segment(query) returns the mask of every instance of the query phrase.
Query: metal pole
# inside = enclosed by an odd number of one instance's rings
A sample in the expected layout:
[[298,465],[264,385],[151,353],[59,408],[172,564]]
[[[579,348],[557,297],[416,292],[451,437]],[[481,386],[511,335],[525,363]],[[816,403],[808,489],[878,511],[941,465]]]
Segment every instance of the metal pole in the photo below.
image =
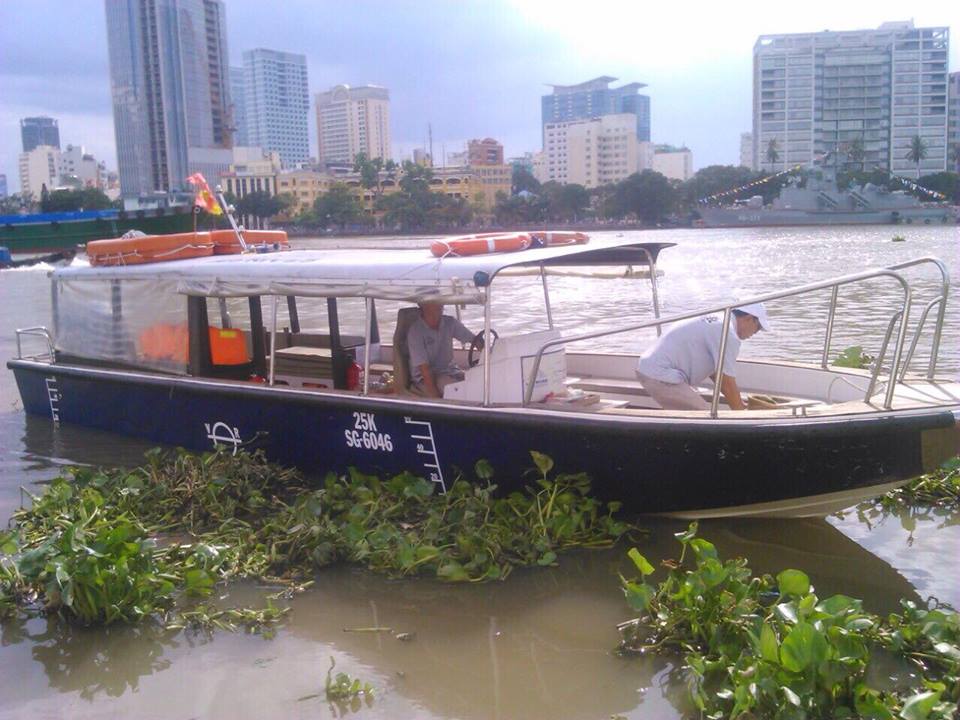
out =
[[269,376],[269,380],[268,385],[274,386],[275,370],[276,348],[278,309],[278,295],[272,295],[272,315],[270,351]]
[[371,330],[372,306],[373,299],[368,296],[365,300],[365,335],[364,346],[365,350],[364,357],[364,375],[362,395],[367,396],[369,388],[370,366]]
[[229,209],[229,206],[225,200],[222,190],[222,187],[218,185],[216,188],[216,197],[228,220],[241,246],[243,252],[247,251],[248,247],[238,226],[232,213]]
[[727,337],[730,327],[730,320],[732,313],[732,309],[728,307],[724,312],[720,345],[714,380],[715,384],[711,405],[710,413],[712,418],[716,418],[718,414],[719,402],[724,361],[724,357],[727,341]]
[[[654,257],[647,248],[641,248],[647,257],[650,274],[653,307],[655,319],[660,319],[660,310],[658,292],[656,262]],[[656,326],[657,337],[661,336],[662,332],[662,326],[658,323]]]
[[832,290],[830,306],[829,305],[827,325],[825,334],[824,347],[821,362],[821,367],[826,370],[829,359],[829,350],[832,338],[838,294],[839,286],[835,285]]
[[944,279],[944,289],[938,310],[937,318],[931,348],[931,354],[929,363],[927,377],[929,381],[934,379],[942,333],[942,330],[945,318],[945,314],[949,283],[949,279]]
[[491,318],[490,297],[491,285],[487,285],[485,292],[484,307],[484,336],[483,359],[484,366],[483,371],[483,405],[486,407],[490,405],[490,387],[491,377],[490,358]]
[[890,409],[892,406],[895,387],[898,381],[898,372],[903,350],[906,335],[911,303],[911,292],[908,286],[905,290],[905,296],[896,345],[892,361],[888,385],[884,403],[885,409]]
[[540,264],[540,272],[544,293],[545,307],[550,330],[554,329],[554,324],[552,316],[552,312],[549,294],[547,278],[544,265]]

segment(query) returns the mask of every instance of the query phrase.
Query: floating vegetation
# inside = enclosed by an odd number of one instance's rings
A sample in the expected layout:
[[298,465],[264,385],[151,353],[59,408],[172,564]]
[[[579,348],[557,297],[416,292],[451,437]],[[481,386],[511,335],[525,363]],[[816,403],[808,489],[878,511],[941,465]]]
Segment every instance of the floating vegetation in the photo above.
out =
[[328,702],[344,702],[353,701],[363,697],[370,701],[373,697],[373,688],[370,684],[351,677],[345,673],[337,673],[336,677],[332,676],[335,666],[335,659],[331,656],[331,663],[326,675],[325,688],[325,696]]
[[901,487],[889,492],[876,500],[884,511],[894,511],[909,507],[926,506],[951,510],[960,509],[960,457],[955,457],[942,465],[938,470],[914,479]]
[[845,348],[832,363],[832,366],[861,369],[869,369],[875,358],[863,352],[863,347],[858,345]]
[[894,242],[905,242],[906,238],[902,235],[898,234],[892,237],[891,241]]
[[317,567],[347,560],[393,576],[428,574],[444,580],[476,582],[506,578],[515,566],[556,564],[559,551],[576,547],[609,547],[631,527],[613,518],[618,504],[604,505],[589,496],[589,481],[583,474],[549,476],[553,463],[546,455],[531,453],[537,470],[528,490],[497,499],[490,466],[480,461],[475,469],[481,485],[458,478],[445,495],[434,494],[434,484],[408,473],[385,480],[353,470],[345,476],[329,474],[319,488],[307,488],[299,473],[267,463],[262,455],[149,451],[144,466],[131,470],[72,469],[49,486],[28,508],[14,513],[11,531],[0,534],[0,616],[24,612],[57,613],[85,625],[135,621],[158,615],[173,628],[264,630],[280,621],[287,610],[268,602],[266,609],[216,608],[201,603],[219,582],[252,577],[282,587],[272,598],[280,601],[305,588]]
[[[705,717],[836,718],[868,717],[943,720],[954,718],[960,698],[960,615],[945,606],[922,607],[902,600],[902,613],[881,617],[865,611],[860,600],[841,595],[820,600],[803,571],[785,570],[776,577],[753,575],[743,558],[721,561],[713,544],[696,536],[696,522],[677,536],[682,548],[679,560],[664,562],[668,577],[655,587],[646,581],[655,569],[635,548],[628,553],[641,577],[635,580],[621,579],[628,604],[641,615],[620,625],[622,654],[670,651],[684,656],[681,672],[694,707]],[[880,652],[903,658],[909,669],[883,690],[871,686],[867,668]]]

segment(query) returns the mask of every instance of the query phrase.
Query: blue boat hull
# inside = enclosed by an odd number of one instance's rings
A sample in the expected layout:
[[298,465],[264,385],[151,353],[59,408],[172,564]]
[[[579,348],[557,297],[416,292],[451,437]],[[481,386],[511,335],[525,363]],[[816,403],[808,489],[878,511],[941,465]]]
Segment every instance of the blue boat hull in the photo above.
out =
[[486,458],[495,469],[494,481],[507,493],[532,481],[523,471],[531,467],[530,449],[553,457],[557,472],[588,472],[595,493],[605,500],[620,500],[630,512],[679,514],[780,501],[869,487],[919,475],[931,462],[922,449],[925,433],[952,433],[955,419],[949,410],[852,416],[841,419],[790,418],[779,421],[669,419],[441,405],[419,400],[320,393],[162,375],[11,360],[26,412],[60,423],[72,423],[199,451],[221,444],[263,449],[270,459],[314,473],[344,470],[351,466],[367,472],[389,474],[410,470],[448,488],[461,471],[472,477],[475,462]]

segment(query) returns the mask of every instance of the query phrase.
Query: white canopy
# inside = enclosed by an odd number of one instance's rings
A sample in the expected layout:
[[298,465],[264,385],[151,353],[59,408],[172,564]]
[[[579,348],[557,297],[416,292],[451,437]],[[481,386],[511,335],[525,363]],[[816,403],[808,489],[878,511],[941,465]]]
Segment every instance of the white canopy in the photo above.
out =
[[622,238],[601,238],[587,244],[540,248],[467,257],[434,258],[427,249],[354,249],[296,250],[259,254],[228,255],[117,267],[67,267],[53,271],[54,278],[68,282],[126,280],[176,282],[178,293],[219,297],[265,295],[368,297],[413,301],[434,297],[448,302],[480,303],[484,301],[484,289],[500,270],[508,267],[550,265],[641,265],[671,243],[642,243]]

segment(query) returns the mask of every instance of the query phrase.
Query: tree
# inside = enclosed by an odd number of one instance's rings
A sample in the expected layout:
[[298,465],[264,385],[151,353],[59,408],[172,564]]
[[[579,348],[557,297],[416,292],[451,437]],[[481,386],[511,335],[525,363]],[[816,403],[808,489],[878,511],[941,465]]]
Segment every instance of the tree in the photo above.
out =
[[321,227],[326,228],[333,224],[338,225],[342,230],[349,224],[357,222],[363,215],[363,209],[355,192],[343,183],[334,183],[327,192],[317,197],[313,205],[313,211],[316,221]]
[[950,157],[953,163],[956,170],[960,171],[960,143],[954,143],[951,148],[950,153]]
[[778,142],[776,138],[771,138],[767,146],[766,153],[766,159],[769,164],[774,165],[779,161],[780,157]]
[[866,153],[862,137],[858,136],[851,141],[847,147],[846,153],[849,160],[856,164],[861,172],[863,171],[863,163]]
[[86,188],[73,190],[56,190],[45,194],[41,202],[41,212],[67,212],[83,210],[97,210],[108,209],[112,207],[112,202],[103,192],[96,188]]
[[35,203],[32,193],[27,192],[25,193],[17,193],[4,197],[0,198],[0,215],[13,215],[31,212]]
[[368,158],[365,153],[361,152],[355,156],[354,165],[354,171],[360,173],[361,177],[360,181],[362,186],[367,190],[374,189],[375,196],[379,197],[382,193],[382,186],[380,180],[380,172],[383,168],[383,160],[379,157],[371,159]]
[[616,217],[622,217],[629,214],[633,214],[646,224],[657,224],[673,211],[678,193],[665,176],[653,170],[646,170],[634,174],[617,184],[610,202],[611,214]]
[[916,135],[911,138],[910,147],[904,158],[912,162],[916,163],[918,178],[920,171],[920,163],[928,156],[928,148],[927,144],[921,136]]
[[519,165],[514,165],[512,172],[511,194],[516,195],[524,191],[539,195],[541,184],[534,176],[531,172],[524,167]]
[[264,191],[255,191],[244,196],[235,203],[236,211],[238,215],[256,218],[263,220],[273,217],[285,209],[285,204],[281,199]]

